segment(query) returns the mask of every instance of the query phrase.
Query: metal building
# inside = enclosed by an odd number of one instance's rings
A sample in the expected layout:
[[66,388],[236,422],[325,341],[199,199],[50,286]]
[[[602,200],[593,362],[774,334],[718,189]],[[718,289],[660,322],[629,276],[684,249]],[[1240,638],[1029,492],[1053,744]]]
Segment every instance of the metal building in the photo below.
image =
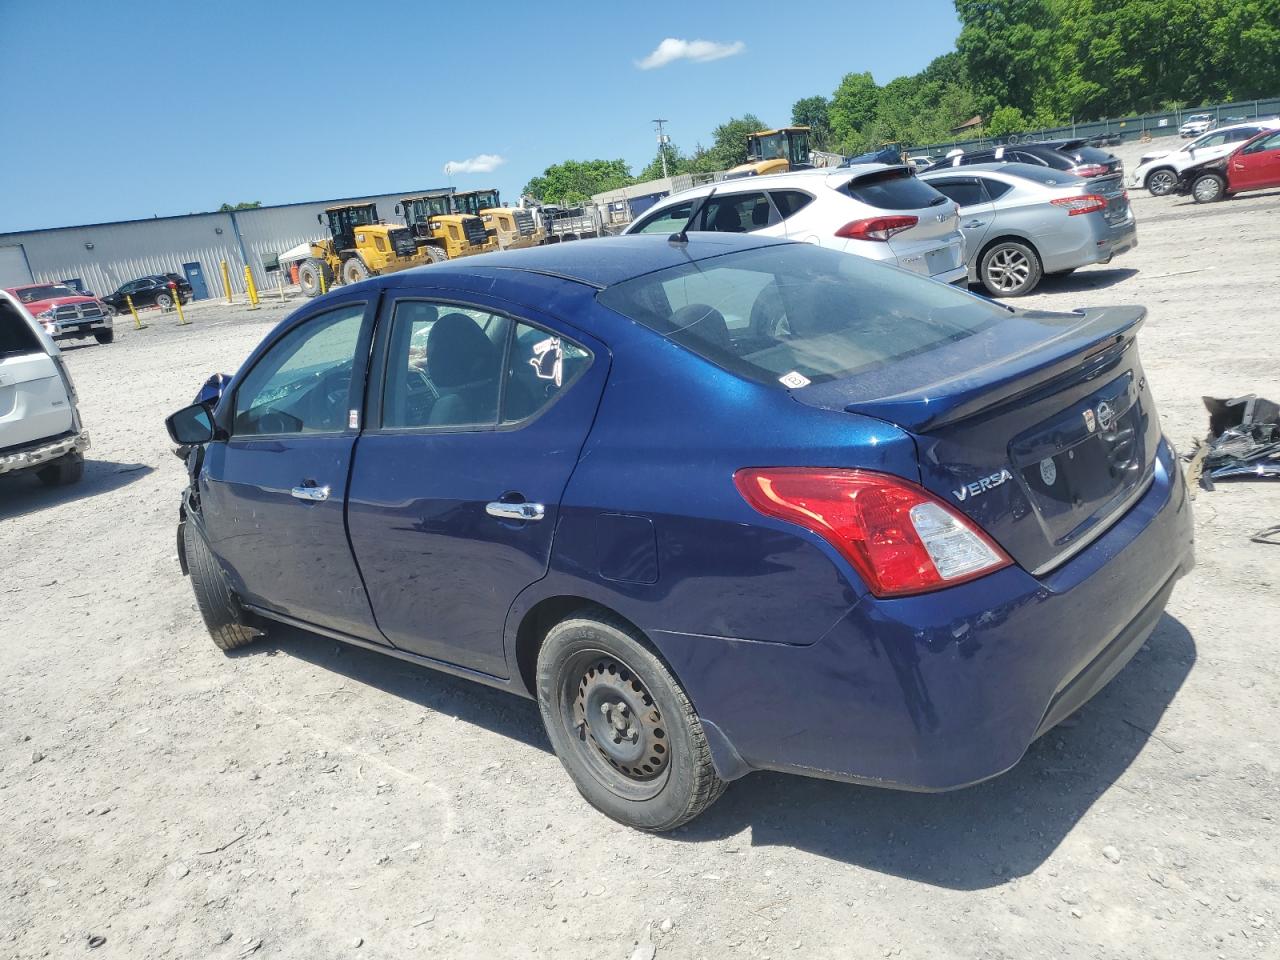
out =
[[0,288],[28,283],[64,281],[101,295],[115,290],[126,281],[151,274],[174,273],[188,277],[197,299],[222,295],[221,262],[227,261],[234,292],[244,292],[244,265],[251,267],[258,288],[269,289],[276,285],[275,257],[297,244],[327,236],[327,227],[316,220],[326,207],[347,203],[375,202],[380,217],[389,222],[399,222],[394,209],[401,197],[452,191],[452,187],[408,190],[399,193],[261,207],[227,213],[206,213],[6,233],[0,233]]

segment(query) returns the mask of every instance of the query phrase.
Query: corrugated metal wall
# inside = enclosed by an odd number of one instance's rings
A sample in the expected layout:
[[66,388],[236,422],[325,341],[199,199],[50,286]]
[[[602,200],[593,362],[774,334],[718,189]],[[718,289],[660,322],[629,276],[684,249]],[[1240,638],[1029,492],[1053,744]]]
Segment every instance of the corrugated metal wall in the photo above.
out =
[[234,291],[243,293],[245,255],[259,288],[271,289],[276,280],[264,270],[263,261],[301,243],[327,236],[327,228],[317,221],[317,214],[336,203],[376,202],[380,217],[389,222],[402,222],[393,209],[400,198],[444,189],[408,189],[400,193],[270,207],[228,213],[218,213],[0,234],[0,245],[21,245],[36,282],[80,279],[84,287],[100,294],[112,292],[125,282],[140,276],[170,272],[183,275],[183,263],[200,262],[212,298],[221,295],[220,262],[228,261]]

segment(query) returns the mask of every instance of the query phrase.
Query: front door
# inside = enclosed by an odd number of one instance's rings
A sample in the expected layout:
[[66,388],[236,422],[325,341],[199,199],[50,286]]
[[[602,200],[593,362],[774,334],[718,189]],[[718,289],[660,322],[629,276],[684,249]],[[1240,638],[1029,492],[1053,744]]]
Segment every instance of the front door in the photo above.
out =
[[198,300],[207,299],[209,295],[201,264],[196,262],[182,264],[185,276],[193,291],[193,299]]
[[379,639],[345,532],[344,501],[356,434],[364,371],[372,309],[363,302],[349,302],[306,317],[282,334],[263,352],[236,386],[228,416],[218,412],[231,434],[227,440],[209,444],[199,482],[203,522],[214,553],[221,559],[236,592],[249,602],[289,616],[366,639]]
[[1280,185],[1280,131],[1254,141],[1243,148],[1230,159],[1229,186],[1232,191],[1259,189]]
[[381,631],[396,647],[503,678],[507,676],[503,637],[506,614],[519,592],[546,574],[561,498],[595,415],[609,362],[604,347],[533,312],[470,296],[458,300],[440,291],[424,290],[385,305],[377,342],[366,429],[358,442],[349,495],[348,520],[351,540]]

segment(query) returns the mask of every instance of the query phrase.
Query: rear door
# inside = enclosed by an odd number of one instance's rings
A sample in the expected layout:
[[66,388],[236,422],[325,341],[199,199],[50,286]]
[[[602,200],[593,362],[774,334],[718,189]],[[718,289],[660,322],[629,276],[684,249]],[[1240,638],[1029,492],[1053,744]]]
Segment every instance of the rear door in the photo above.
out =
[[931,178],[926,182],[958,205],[960,217],[960,228],[964,236],[966,250],[972,255],[980,250],[995,218],[995,206],[989,197],[983,180],[975,176],[954,175],[941,178]]
[[1280,185],[1280,131],[1263,137],[1244,147],[1231,158],[1228,174],[1231,190],[1242,190],[1257,189]]
[[375,352],[378,374],[371,380],[367,429],[359,441],[348,500],[349,535],[382,633],[398,648],[496,676],[507,676],[503,637],[506,614],[519,591],[546,574],[561,498],[595,414],[609,365],[605,346],[533,310],[489,298],[424,288],[406,291],[384,306]]
[[199,486],[204,530],[240,596],[272,611],[369,640],[380,640],[346,535],[344,503],[356,435],[374,308],[364,300],[347,299],[304,317],[278,336],[237,381],[230,407],[217,412],[230,437],[207,445]]

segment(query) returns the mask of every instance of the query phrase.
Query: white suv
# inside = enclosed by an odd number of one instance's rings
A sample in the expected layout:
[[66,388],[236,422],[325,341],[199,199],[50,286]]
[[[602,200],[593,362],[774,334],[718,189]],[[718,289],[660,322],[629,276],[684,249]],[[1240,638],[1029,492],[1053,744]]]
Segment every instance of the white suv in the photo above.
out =
[[808,242],[893,264],[947,283],[965,283],[968,275],[957,204],[917,178],[903,165],[864,164],[845,168],[806,170],[724,181],[687,190],[661,201],[626,228],[625,233],[677,233],[713,189],[716,195],[706,202],[689,230],[751,233]]
[[81,480],[84,467],[83,453],[89,446],[89,437],[82,427],[76,403],[76,393],[57,346],[42,327],[12,294],[0,289],[0,475],[22,470],[32,470],[45,485],[63,485]]
[[1242,143],[1263,130],[1280,128],[1280,118],[1254,120],[1217,128],[1174,150],[1155,151],[1144,154],[1135,168],[1130,172],[1128,187],[1133,188],[1145,188],[1154,196],[1166,196],[1177,186],[1181,173],[1190,166],[1227,155]]

